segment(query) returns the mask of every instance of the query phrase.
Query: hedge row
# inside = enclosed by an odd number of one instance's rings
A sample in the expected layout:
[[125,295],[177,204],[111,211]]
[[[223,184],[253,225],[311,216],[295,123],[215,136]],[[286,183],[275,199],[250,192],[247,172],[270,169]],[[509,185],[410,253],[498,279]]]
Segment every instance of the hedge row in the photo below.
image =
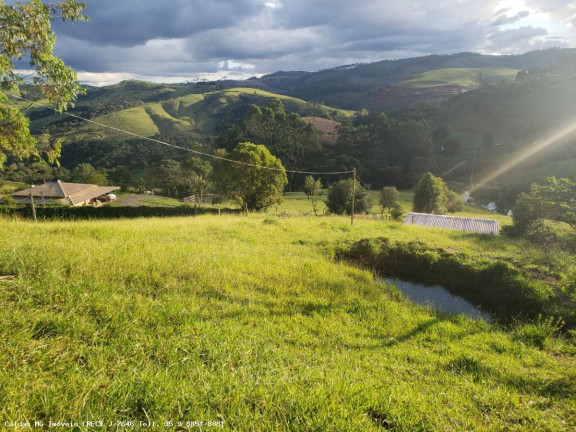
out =
[[[453,294],[458,295],[489,312],[502,321],[508,321],[519,318],[534,318],[541,314],[547,315],[559,313],[559,305],[554,301],[555,297],[552,288],[546,283],[530,278],[523,270],[505,262],[483,259],[460,252],[456,253],[440,248],[432,248],[421,242],[393,242],[386,238],[373,240],[363,240],[352,245],[347,249],[339,253],[340,257],[369,268],[383,276],[394,277],[416,283],[427,285],[441,285]],[[576,325],[574,314],[561,310],[568,324]]]
[[[218,208],[196,208],[188,206],[170,207],[153,207],[149,206],[133,207],[114,207],[110,206],[94,207],[85,206],[80,207],[56,206],[36,207],[37,218],[43,220],[79,220],[102,219],[136,218],[145,217],[167,217],[192,216],[206,214],[218,214]],[[28,219],[32,219],[32,213],[29,206],[19,206],[11,208],[0,208],[0,213],[4,214]],[[231,209],[221,209],[222,213],[233,213],[237,214],[241,210]]]

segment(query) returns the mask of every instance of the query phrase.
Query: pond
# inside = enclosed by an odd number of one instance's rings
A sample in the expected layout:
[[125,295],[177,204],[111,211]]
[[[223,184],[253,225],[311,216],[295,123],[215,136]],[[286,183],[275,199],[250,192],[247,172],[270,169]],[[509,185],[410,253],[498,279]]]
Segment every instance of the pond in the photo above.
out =
[[438,310],[452,314],[463,314],[475,320],[482,320],[489,323],[491,321],[490,315],[484,312],[464,299],[454,295],[447,291],[444,287],[440,286],[427,287],[423,285],[413,283],[392,278],[380,278],[381,281],[395,286],[408,299],[420,305],[431,306]]

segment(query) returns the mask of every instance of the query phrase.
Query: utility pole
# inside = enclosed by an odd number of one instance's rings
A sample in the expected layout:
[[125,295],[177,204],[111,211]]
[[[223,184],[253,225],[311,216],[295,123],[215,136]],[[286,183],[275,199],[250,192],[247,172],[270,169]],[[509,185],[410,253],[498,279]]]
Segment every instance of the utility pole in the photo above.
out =
[[34,222],[37,222],[37,219],[35,206],[33,196],[31,192],[29,196],[30,199],[32,214]]
[[353,168],[353,181],[352,194],[351,213],[351,225],[353,225],[354,221],[355,205],[356,185],[356,168]]

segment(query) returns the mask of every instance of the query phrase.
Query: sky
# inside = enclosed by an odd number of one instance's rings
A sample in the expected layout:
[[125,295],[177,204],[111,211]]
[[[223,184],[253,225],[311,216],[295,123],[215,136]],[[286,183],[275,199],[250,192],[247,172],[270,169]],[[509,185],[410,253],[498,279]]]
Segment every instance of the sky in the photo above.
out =
[[576,0],[357,0],[86,0],[85,12],[91,22],[66,23],[56,20],[53,27],[57,35],[56,54],[77,71],[81,82],[93,85],[105,85],[131,78],[157,82],[179,82],[222,78],[243,79],[277,71],[303,70],[314,71],[344,65],[435,54],[447,54],[466,51],[488,54],[518,54],[538,49],[576,46]]

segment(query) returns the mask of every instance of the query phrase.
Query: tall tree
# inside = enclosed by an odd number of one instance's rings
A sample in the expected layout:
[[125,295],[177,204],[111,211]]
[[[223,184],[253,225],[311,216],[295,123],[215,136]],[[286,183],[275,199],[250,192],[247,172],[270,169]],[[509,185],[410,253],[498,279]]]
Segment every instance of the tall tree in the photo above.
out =
[[241,162],[237,163],[219,159],[215,160],[213,176],[218,192],[225,197],[235,202],[242,208],[249,210],[261,210],[273,205],[281,203],[283,198],[282,193],[288,182],[285,170],[279,159],[272,155],[266,147],[248,142],[241,143],[229,154],[221,148],[215,152],[216,156]]
[[322,188],[322,184],[320,180],[315,180],[313,176],[309,174],[305,179],[303,187],[305,193],[309,198],[313,195],[318,193]]
[[445,192],[445,186],[443,181],[440,177],[435,177],[432,173],[428,172],[421,177],[416,186],[413,201],[413,211],[422,213],[441,214],[445,214],[447,199]]
[[[40,157],[40,152],[36,147],[36,141],[30,133],[28,121],[19,109],[6,105],[7,97],[6,92],[18,93],[23,80],[16,68],[16,62],[22,58],[28,58],[30,65],[35,71],[34,83],[45,97],[60,111],[64,110],[82,91],[74,71],[65,65],[60,59],[52,54],[56,38],[51,28],[52,21],[59,16],[65,21],[84,21],[88,19],[81,13],[86,3],[73,0],[66,0],[45,4],[40,0],[31,0],[27,3],[18,3],[12,7],[0,0],[0,78],[1,82],[0,93],[0,167],[5,163],[8,154],[21,158],[33,156]],[[59,144],[52,149],[43,151],[50,162],[55,161],[59,153]]]
[[393,208],[395,208],[399,198],[399,193],[395,186],[388,186],[387,187],[383,187],[379,194],[378,201],[381,211],[381,218],[384,214],[386,211],[389,215]]
[[72,180],[77,183],[103,185],[108,185],[108,178],[106,174],[97,170],[91,165],[87,163],[83,163],[74,168],[71,174]]

